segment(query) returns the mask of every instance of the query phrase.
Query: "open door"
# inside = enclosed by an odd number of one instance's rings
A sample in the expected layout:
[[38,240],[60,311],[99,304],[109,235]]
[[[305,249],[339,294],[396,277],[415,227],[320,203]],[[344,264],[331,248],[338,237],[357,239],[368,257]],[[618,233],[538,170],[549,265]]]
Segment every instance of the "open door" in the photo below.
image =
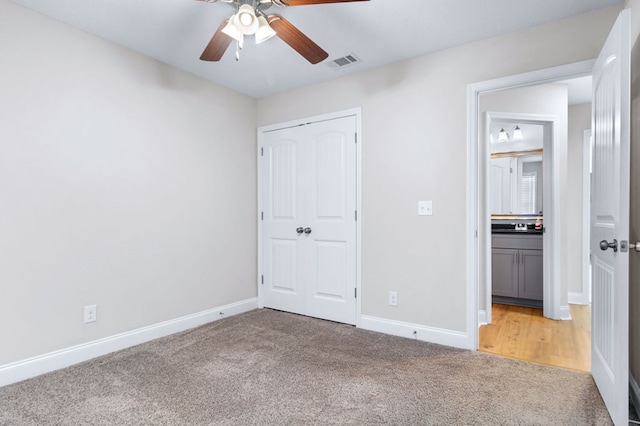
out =
[[592,374],[615,425],[626,425],[628,421],[628,327],[629,274],[628,265],[629,205],[630,109],[630,54],[629,29],[630,15],[628,10],[623,10],[617,19],[594,67],[593,74],[593,159],[591,225],[592,281]]

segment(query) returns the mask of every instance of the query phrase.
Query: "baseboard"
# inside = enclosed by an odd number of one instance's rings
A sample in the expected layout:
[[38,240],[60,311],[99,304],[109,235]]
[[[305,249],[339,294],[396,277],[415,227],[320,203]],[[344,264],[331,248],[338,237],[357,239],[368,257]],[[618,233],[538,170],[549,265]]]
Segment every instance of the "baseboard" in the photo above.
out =
[[466,349],[473,349],[469,347],[469,339],[466,333],[462,332],[423,326],[415,324],[380,318],[370,316],[362,315],[358,324],[360,328],[383,333],[402,337],[411,338],[427,342]]
[[560,306],[560,320],[570,320],[572,319],[569,306],[567,305],[563,306]]
[[478,325],[480,326],[488,324],[487,315],[487,311],[485,310],[479,310],[478,317]]
[[629,371],[629,378],[630,396],[636,412],[640,412],[640,387],[638,383],[633,375],[631,371]]
[[241,301],[141,328],[100,339],[16,362],[0,366],[0,386],[3,386],[76,364],[87,360],[149,341],[215,321],[225,317],[247,312],[257,308],[258,304],[257,297]]
[[568,303],[570,304],[585,305],[589,304],[588,301],[586,303],[584,298],[583,293],[580,293],[568,292]]

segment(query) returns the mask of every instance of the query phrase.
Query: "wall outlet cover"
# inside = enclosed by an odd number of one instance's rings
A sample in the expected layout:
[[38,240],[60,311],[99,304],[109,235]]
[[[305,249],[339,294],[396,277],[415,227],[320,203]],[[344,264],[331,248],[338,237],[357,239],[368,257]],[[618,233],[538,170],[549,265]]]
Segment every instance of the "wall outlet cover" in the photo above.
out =
[[433,202],[431,201],[419,201],[418,204],[418,215],[423,216],[429,216],[433,215]]
[[84,307],[84,323],[89,323],[97,321],[97,305],[88,305]]
[[392,306],[398,306],[398,293],[395,291],[390,291],[389,294],[389,305]]

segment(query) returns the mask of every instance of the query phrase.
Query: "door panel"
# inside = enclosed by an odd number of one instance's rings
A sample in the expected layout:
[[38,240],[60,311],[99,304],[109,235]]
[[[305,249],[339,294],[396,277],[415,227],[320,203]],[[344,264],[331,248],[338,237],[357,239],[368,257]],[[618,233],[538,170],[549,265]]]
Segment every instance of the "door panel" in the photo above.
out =
[[315,216],[326,220],[333,219],[344,220],[346,207],[345,191],[347,183],[347,176],[345,152],[346,146],[346,135],[334,132],[319,136],[314,143],[316,152],[315,157],[317,166],[315,179],[316,187],[316,212]]
[[270,190],[269,199],[271,203],[271,207],[270,211],[272,220],[281,220],[288,221],[295,220],[297,216],[297,143],[290,140],[284,140],[269,149],[270,172],[268,189]]
[[295,293],[298,285],[297,269],[295,266],[298,262],[298,245],[296,240],[283,240],[271,239],[271,255],[272,253],[271,271],[272,275],[271,286],[273,290],[291,293]]
[[615,425],[628,424],[628,286],[628,251],[608,249],[601,251],[600,242],[628,241],[629,229],[629,128],[630,124],[629,19],[629,10],[623,10],[618,18],[594,67],[593,76],[593,154],[591,236],[593,302],[592,307],[592,374]]
[[345,243],[341,242],[315,241],[315,284],[313,287],[313,297],[324,297],[334,299],[344,300],[346,297],[345,291],[347,282],[347,248]]

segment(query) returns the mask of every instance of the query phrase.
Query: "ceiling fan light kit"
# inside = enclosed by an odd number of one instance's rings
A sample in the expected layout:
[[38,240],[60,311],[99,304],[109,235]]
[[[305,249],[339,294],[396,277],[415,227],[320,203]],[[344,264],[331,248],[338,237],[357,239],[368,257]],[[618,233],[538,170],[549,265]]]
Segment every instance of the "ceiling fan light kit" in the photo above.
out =
[[235,26],[239,31],[245,35],[251,35],[255,33],[259,26],[257,17],[255,11],[253,7],[247,4],[243,4],[233,18],[233,22]]
[[259,27],[255,34],[255,41],[257,45],[271,38],[277,34],[271,27],[264,16],[260,16],[256,19],[258,19]]
[[[276,35],[312,64],[319,63],[328,57],[328,53],[310,39],[283,17],[277,14],[265,15],[264,11],[273,5],[283,7],[319,4],[344,3],[358,1],[370,1],[368,0],[220,0],[236,8],[236,13],[223,21],[199,58],[204,61],[219,61],[223,56],[232,40],[236,40],[239,47],[236,51],[236,60],[239,60],[239,50],[242,46],[244,39],[244,35],[255,35],[255,44],[260,44]],[[208,3],[214,3],[218,0],[199,0]]]

